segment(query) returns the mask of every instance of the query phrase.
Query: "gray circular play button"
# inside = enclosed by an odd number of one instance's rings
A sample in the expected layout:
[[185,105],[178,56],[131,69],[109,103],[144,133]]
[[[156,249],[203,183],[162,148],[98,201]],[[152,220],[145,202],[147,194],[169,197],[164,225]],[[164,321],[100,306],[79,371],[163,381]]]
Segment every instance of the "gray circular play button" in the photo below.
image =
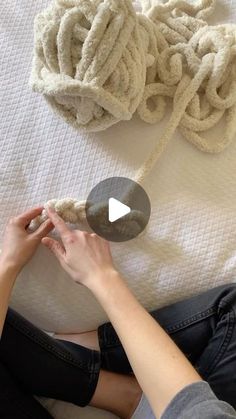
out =
[[111,177],[100,182],[93,188],[88,197],[86,203],[86,215],[88,224],[95,233],[109,241],[120,242],[130,240],[138,236],[145,228],[149,220],[151,211],[150,201],[144,189],[137,183],[125,177]]

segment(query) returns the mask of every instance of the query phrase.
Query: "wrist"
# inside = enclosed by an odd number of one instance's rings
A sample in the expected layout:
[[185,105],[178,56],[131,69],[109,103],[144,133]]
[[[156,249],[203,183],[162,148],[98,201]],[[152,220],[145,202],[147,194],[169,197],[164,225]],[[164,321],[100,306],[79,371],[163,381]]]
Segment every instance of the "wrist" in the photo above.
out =
[[94,277],[91,280],[88,287],[90,290],[94,295],[101,303],[102,300],[105,304],[105,301],[109,301],[111,298],[112,300],[115,292],[115,295],[119,288],[125,285],[124,281],[119,272],[114,269],[115,270],[105,270]]
[[105,269],[99,272],[95,273],[90,277],[89,277],[87,282],[88,284],[88,288],[94,293],[96,293],[102,291],[107,291],[112,287],[113,287],[116,282],[120,280],[120,275],[118,271],[114,268]]
[[0,278],[8,278],[8,280],[10,280],[15,281],[15,280],[21,269],[13,262],[8,260],[3,257],[0,257]]
[[110,320],[119,317],[119,313],[127,310],[128,307],[132,307],[136,308],[138,303],[126,283],[124,279],[118,271],[110,271],[105,273],[101,276],[95,277],[93,280],[93,284],[90,288],[94,296],[103,308],[107,315]]

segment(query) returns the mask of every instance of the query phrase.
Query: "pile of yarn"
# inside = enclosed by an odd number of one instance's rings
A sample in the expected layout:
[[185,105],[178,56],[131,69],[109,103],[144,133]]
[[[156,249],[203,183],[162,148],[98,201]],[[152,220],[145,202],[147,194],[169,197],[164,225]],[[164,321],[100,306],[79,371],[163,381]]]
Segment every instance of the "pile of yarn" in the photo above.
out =
[[[208,16],[214,12],[215,0],[201,0],[193,2],[182,0],[170,0],[165,3],[155,0],[141,0],[142,12],[137,14],[131,0],[55,0],[50,6],[35,18],[35,42],[33,66],[30,83],[34,90],[43,94],[52,108],[77,129],[92,131],[103,130],[119,121],[131,119],[136,110],[142,120],[152,124],[161,120],[165,115],[167,101],[172,100],[173,112],[162,137],[135,175],[134,180],[141,184],[151,170],[178,128],[186,140],[190,142],[203,152],[218,153],[224,150],[231,142],[236,132],[236,25],[230,24],[209,26],[207,22]],[[51,201],[66,221],[65,206],[73,208],[73,220],[82,221],[83,204],[76,200],[71,207],[71,198]],[[223,118],[225,125],[223,138],[207,141],[203,133],[218,124]],[[39,216],[34,225],[43,221]]]

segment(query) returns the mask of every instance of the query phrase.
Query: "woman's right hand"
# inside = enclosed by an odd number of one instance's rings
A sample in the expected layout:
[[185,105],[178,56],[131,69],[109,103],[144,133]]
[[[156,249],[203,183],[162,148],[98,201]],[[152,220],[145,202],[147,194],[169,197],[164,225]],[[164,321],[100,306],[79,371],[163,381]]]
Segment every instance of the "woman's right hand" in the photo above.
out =
[[49,217],[59,234],[62,241],[62,244],[58,241],[48,237],[42,238],[42,243],[52,251],[66,272],[76,281],[92,289],[95,281],[100,278],[104,278],[108,275],[116,272],[113,262],[111,253],[109,243],[95,234],[91,234],[80,230],[70,230],[66,224],[53,208],[48,207],[46,210]]

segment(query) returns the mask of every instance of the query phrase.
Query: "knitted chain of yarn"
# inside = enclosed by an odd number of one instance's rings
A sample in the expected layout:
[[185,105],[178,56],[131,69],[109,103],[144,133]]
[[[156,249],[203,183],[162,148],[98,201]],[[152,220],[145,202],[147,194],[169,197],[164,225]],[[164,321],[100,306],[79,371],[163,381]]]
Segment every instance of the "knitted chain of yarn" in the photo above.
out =
[[[33,90],[42,93],[53,109],[75,128],[90,131],[99,131],[123,120],[130,120],[136,111],[141,119],[151,124],[158,123],[164,116],[168,99],[172,100],[173,111],[164,133],[149,156],[134,176],[135,181],[140,185],[153,167],[178,128],[185,139],[205,153],[218,153],[224,150],[231,142],[236,131],[236,25],[230,24],[208,26],[206,19],[214,12],[215,0],[200,0],[193,3],[183,0],[171,0],[163,4],[158,0],[140,0],[142,7],[142,13],[136,13],[131,0],[55,0],[52,4],[35,18],[35,43],[33,64],[30,82]],[[53,206],[66,222],[78,223],[85,220],[85,202],[69,198],[51,200],[44,204]],[[204,137],[203,133],[217,124],[224,116],[225,126],[223,138],[209,141]],[[45,209],[41,215],[31,222],[31,227],[35,228],[47,218]]]

